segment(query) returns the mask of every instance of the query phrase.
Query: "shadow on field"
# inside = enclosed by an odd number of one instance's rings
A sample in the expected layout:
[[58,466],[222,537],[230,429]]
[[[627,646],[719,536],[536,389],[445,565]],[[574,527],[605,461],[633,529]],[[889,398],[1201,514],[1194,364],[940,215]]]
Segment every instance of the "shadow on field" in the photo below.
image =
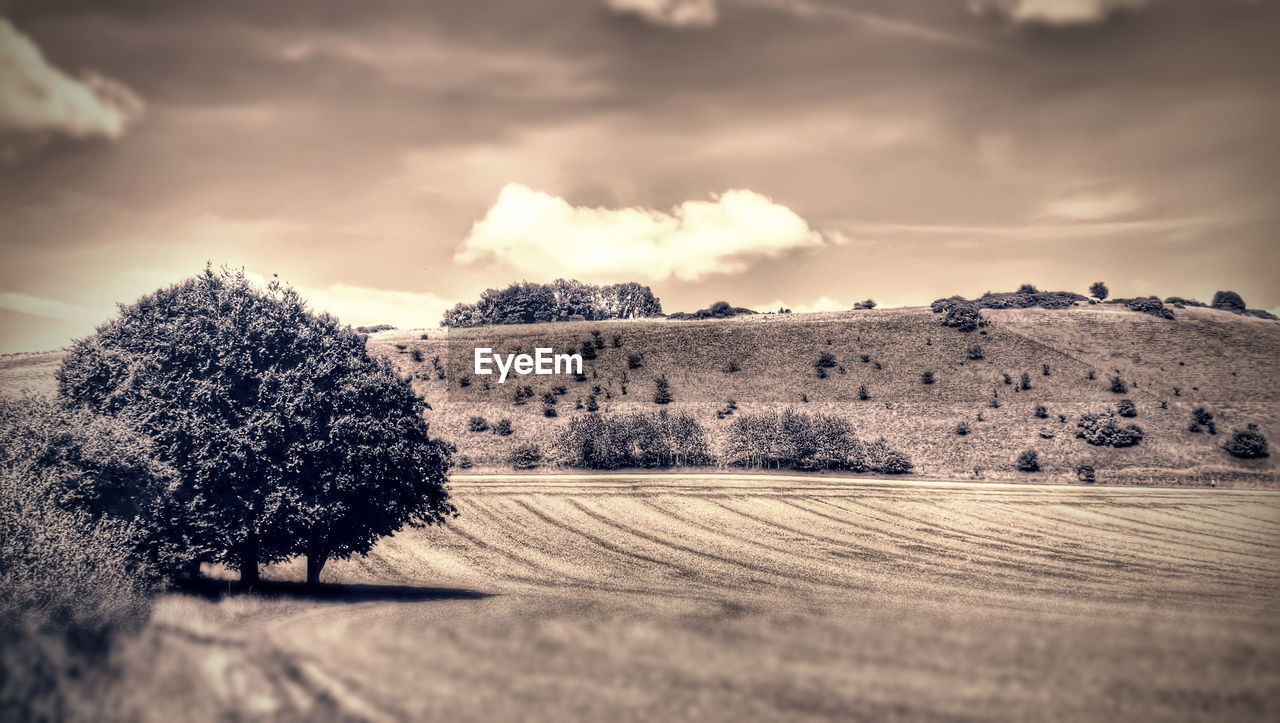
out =
[[309,600],[356,603],[377,601],[384,602],[412,602],[492,598],[494,594],[462,588],[403,585],[322,583],[313,587],[300,582],[263,580],[249,587],[237,581],[202,578],[178,583],[177,588],[183,592],[215,600],[231,595],[249,594]]

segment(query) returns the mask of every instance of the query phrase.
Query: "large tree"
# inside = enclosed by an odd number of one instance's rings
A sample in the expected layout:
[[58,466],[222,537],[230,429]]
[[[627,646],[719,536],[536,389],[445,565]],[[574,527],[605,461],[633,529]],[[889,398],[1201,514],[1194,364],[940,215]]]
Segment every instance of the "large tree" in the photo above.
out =
[[446,487],[452,447],[429,437],[423,403],[387,363],[369,356],[364,338],[328,315],[311,313],[294,290],[275,282],[259,288],[240,271],[207,269],[199,275],[145,296],[72,347],[58,373],[59,391],[70,403],[102,414],[129,418],[154,440],[156,454],[177,471],[178,482],[167,504],[173,533],[204,553],[206,559],[239,568],[244,582],[256,582],[260,565],[307,553],[310,579],[315,582],[326,558],[367,552],[377,538],[409,525],[434,524],[455,514]]

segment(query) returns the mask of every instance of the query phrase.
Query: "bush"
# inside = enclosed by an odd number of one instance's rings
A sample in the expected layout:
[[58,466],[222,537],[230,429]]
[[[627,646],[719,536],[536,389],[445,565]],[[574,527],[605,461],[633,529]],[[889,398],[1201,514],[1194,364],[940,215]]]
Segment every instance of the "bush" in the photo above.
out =
[[1268,442],[1265,438],[1257,429],[1256,425],[1250,424],[1246,430],[1234,430],[1232,437],[1223,445],[1223,449],[1236,458],[1248,459],[1265,458],[1269,456]]
[[1019,390],[1028,390],[1032,389],[1029,374],[1024,372],[1020,377]]
[[[962,300],[940,300],[934,302],[934,312],[943,314],[941,325],[965,332],[976,330],[985,323],[982,317],[980,309],[976,303]],[[939,309],[939,301],[943,302]]]
[[1050,365],[1046,363],[1047,364],[1042,364],[1042,376],[1051,376],[1051,370]]
[[424,356],[421,350],[415,347],[410,353],[411,359],[414,363],[422,363],[424,360]]
[[505,437],[513,435],[513,428],[511,420],[507,418],[503,418],[496,423],[492,428],[494,434]]
[[736,360],[730,360],[724,365],[723,371],[730,374],[735,373],[741,371],[741,367]]
[[580,343],[579,352],[584,361],[593,360],[597,358],[597,349],[591,341],[584,341]]
[[671,403],[673,400],[669,382],[665,376],[654,377],[655,389],[653,400],[655,404],[665,405]]
[[1137,410],[1136,406],[1132,400],[1127,398],[1122,400],[1117,404],[1116,412],[1120,417],[1129,418],[1133,418],[1137,416]]
[[862,401],[866,401],[871,398],[869,392],[868,388],[864,385],[860,385],[858,389],[858,399]]
[[905,473],[911,471],[911,462],[904,454],[890,448],[883,439],[867,444],[857,439],[849,422],[843,418],[830,415],[787,410],[781,413],[773,412],[739,415],[727,426],[723,462],[732,466],[776,469],[873,471],[891,474]]
[[922,384],[930,385],[936,382],[934,372],[930,371],[924,371],[921,376],[921,380]]
[[1104,413],[1083,415],[1077,424],[1077,437],[1094,446],[1106,446],[1120,448],[1135,446],[1141,442],[1144,437],[1143,430],[1136,425],[1129,425],[1122,427],[1116,423],[1114,414],[1108,411]]
[[712,459],[703,429],[693,417],[685,413],[671,414],[664,410],[654,413],[639,413],[615,415],[589,414],[573,418],[557,445],[557,452],[562,463],[570,467],[590,469],[650,468],[681,466],[702,466],[711,464]]
[[1048,417],[1048,412],[1046,407],[1041,404],[1036,404],[1034,410],[1034,416],[1037,418],[1044,419]]
[[954,427],[954,434],[958,436],[965,436],[971,433],[971,427],[967,421],[961,421]]
[[823,351],[820,355],[813,363],[814,367],[819,369],[836,367],[837,363],[837,358],[830,352]]
[[863,301],[855,303],[852,308],[855,310],[868,310],[876,308],[877,304],[873,299],[869,298]]
[[1110,381],[1108,389],[1111,393],[1118,394],[1123,394],[1128,393],[1129,389],[1128,385],[1118,376],[1113,376]]
[[1037,453],[1032,450],[1025,450],[1016,458],[1015,466],[1018,471],[1030,473],[1031,472],[1038,472],[1041,468]]
[[468,427],[468,431],[474,433],[482,433],[489,430],[489,425],[486,419],[481,416],[473,416],[469,418]]
[[1076,474],[1078,480],[1087,484],[1093,484],[1096,480],[1096,475],[1095,468],[1090,465],[1081,465],[1076,468]]
[[465,455],[461,455],[459,459],[458,464],[459,469],[471,469],[474,465],[473,461],[469,456]]
[[619,334],[614,334],[611,338],[611,343],[613,348],[621,348],[624,343],[624,339],[623,335]]
[[153,515],[162,514],[171,471],[151,461],[150,441],[116,420],[63,409],[51,399],[0,400],[0,716],[6,720],[61,720],[69,718],[72,704],[87,698],[117,639],[146,621],[155,574],[189,560],[191,555],[158,534]]
[[633,354],[628,354],[627,359],[628,368],[633,370],[642,368],[643,364],[643,356],[638,353],[631,353]]
[[728,318],[739,315],[753,315],[759,312],[743,307],[735,307],[724,301],[719,301],[706,308],[692,312],[679,312],[670,314],[668,318],[675,320],[686,320],[719,319]]
[[1203,407],[1198,407],[1192,411],[1192,420],[1188,427],[1188,431],[1195,433],[1206,431],[1212,435],[1216,435],[1216,425],[1213,414]]
[[594,393],[587,397],[585,408],[586,412],[595,412],[599,410],[599,405],[597,397]]
[[984,351],[982,347],[978,345],[973,345],[968,348],[967,353],[968,359],[973,361],[984,360]]
[[1141,297],[1126,299],[1115,299],[1111,303],[1121,304],[1132,311],[1144,313],[1166,319],[1175,319],[1174,313],[1158,298],[1154,297]]
[[1240,295],[1233,291],[1217,291],[1211,302],[1210,306],[1215,309],[1225,310],[1235,313],[1243,313],[1246,309],[1246,304]]
[[530,443],[527,443],[516,446],[508,456],[508,461],[516,470],[524,470],[537,468],[543,459],[541,448],[536,444]]

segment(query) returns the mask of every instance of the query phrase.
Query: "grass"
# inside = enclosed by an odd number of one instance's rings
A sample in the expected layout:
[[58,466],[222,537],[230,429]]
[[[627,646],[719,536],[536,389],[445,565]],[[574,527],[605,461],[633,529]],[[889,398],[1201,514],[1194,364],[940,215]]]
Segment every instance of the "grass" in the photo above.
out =
[[[549,452],[570,418],[586,411],[573,408],[598,385],[601,412],[653,410],[654,376],[669,379],[675,401],[666,408],[691,413],[706,429],[715,452],[726,422],[715,415],[733,397],[744,413],[795,407],[845,416],[862,438],[882,437],[911,456],[919,475],[947,479],[1018,479],[1013,459],[1024,448],[1037,451],[1042,467],[1038,480],[1075,482],[1078,465],[1094,465],[1100,483],[1255,485],[1275,483],[1275,459],[1235,460],[1219,448],[1231,430],[1253,422],[1274,445],[1280,441],[1280,379],[1273,370],[1280,353],[1280,323],[1205,309],[1181,309],[1172,321],[1101,305],[1061,310],[985,310],[986,334],[944,328],[927,308],[739,317],[727,320],[574,322],[455,330],[422,341],[419,331],[387,331],[370,338],[370,349],[391,359],[432,406],[429,416],[434,432],[452,441],[481,471],[509,470],[508,457],[516,445],[532,443]],[[624,337],[620,348],[607,343],[594,360],[584,362],[585,382],[569,376],[516,377],[501,385],[476,376],[465,390],[456,381],[470,370],[472,347],[489,345],[502,353],[548,345],[561,352],[590,339],[592,330]],[[1081,414],[1106,410],[1122,398],[1107,389],[1112,376],[1123,378],[1140,413],[1134,420],[1147,434],[1141,445],[1128,449],[1096,449],[1075,438],[1075,422]],[[6,387],[50,386],[57,354],[0,359],[0,377]],[[1192,408],[1204,405],[1216,414],[1221,435],[1193,435],[1185,430]],[[513,420],[512,436],[467,432],[471,416]],[[557,385],[567,386],[554,418],[544,417],[540,397]],[[812,363],[825,352],[837,363],[819,380]],[[535,394],[524,406],[512,404],[515,387],[530,384]],[[439,381],[430,361],[439,355],[449,378]],[[1016,391],[1022,373],[1029,374],[1032,390]],[[641,354],[644,367],[629,370],[627,358]],[[959,421],[969,421],[970,435],[952,433]],[[1048,419],[1034,418],[1036,404],[1047,406]],[[981,344],[983,359],[970,359],[969,349]],[[934,371],[934,384],[919,383],[924,371]],[[989,407],[993,391],[999,395],[1000,408]],[[864,385],[871,399],[857,398]],[[726,375],[730,363],[741,370]]]

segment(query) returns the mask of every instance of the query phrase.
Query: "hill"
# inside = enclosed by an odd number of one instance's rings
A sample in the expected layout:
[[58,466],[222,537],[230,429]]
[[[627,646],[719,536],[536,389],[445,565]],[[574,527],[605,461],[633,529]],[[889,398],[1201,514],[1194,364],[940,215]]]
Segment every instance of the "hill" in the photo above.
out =
[[[547,454],[596,386],[601,413],[666,410],[689,413],[704,426],[714,454],[722,449],[725,427],[737,415],[780,409],[829,413],[848,419],[861,439],[884,438],[911,457],[917,475],[931,478],[1073,482],[1081,465],[1094,466],[1099,483],[1270,486],[1277,480],[1274,458],[1241,461],[1220,448],[1232,431],[1254,423],[1269,440],[1280,440],[1277,412],[1280,378],[1272,371],[1280,352],[1280,323],[1209,309],[1181,309],[1173,321],[1106,305],[1054,310],[1032,309],[983,310],[989,325],[972,333],[943,327],[927,307],[810,314],[762,315],[703,321],[636,320],[517,325],[427,332],[387,331],[370,336],[370,348],[394,361],[431,405],[433,430],[453,442],[475,470],[510,470],[509,455],[517,445],[534,444]],[[473,346],[489,346],[500,352],[531,351],[540,345],[567,352],[593,340],[599,332],[597,358],[585,361],[584,378],[528,375],[502,383],[471,374]],[[1095,447],[1076,437],[1078,418],[1114,407],[1122,399],[1132,399],[1138,416],[1118,421],[1143,427],[1144,441],[1130,448]],[[0,377],[7,389],[50,387],[57,354],[0,359]],[[1218,434],[1188,432],[1194,408],[1212,411]],[[492,424],[510,418],[513,435],[467,431],[474,415]],[[675,401],[663,407],[652,403],[655,376],[668,378]],[[1042,470],[1033,474],[1016,471],[1013,460],[1024,450],[1036,451]],[[545,417],[541,397],[561,386],[554,419]],[[515,390],[528,384],[534,396],[517,405]],[[1123,395],[1109,391],[1116,376],[1129,388]],[[719,417],[730,399],[737,401],[734,415]],[[814,362],[827,353],[833,366],[818,368]],[[969,434],[954,433],[966,421]],[[1024,373],[1031,388],[1021,390]],[[931,371],[933,384],[921,381]]]

